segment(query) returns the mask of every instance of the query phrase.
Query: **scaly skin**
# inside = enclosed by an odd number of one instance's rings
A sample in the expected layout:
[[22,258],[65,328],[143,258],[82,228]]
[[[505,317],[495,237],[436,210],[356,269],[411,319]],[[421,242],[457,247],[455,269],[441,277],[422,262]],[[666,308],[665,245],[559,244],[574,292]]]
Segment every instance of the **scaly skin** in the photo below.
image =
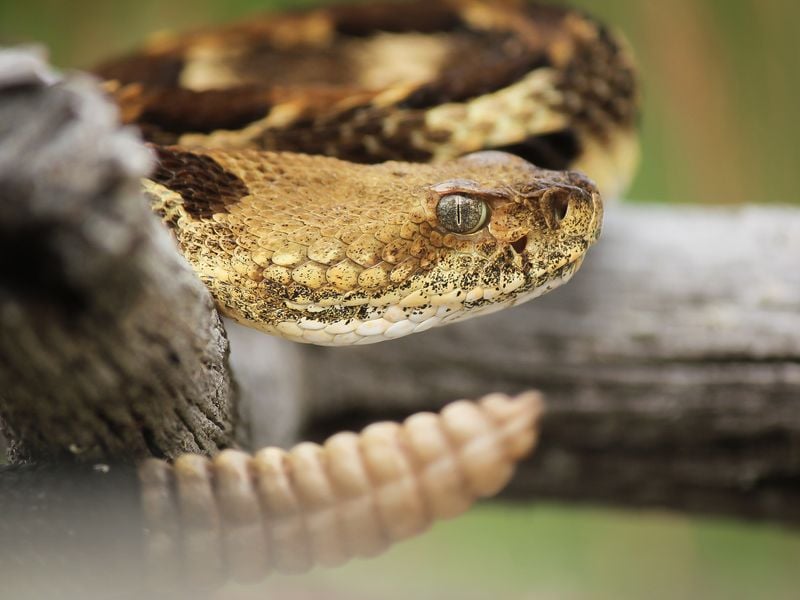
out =
[[124,121],[139,124],[150,141],[202,148],[285,151],[327,155],[362,163],[390,160],[443,161],[480,150],[508,150],[544,168],[582,170],[596,182],[605,197],[619,196],[631,179],[639,155],[636,134],[639,101],[634,63],[624,39],[588,16],[572,9],[510,0],[410,0],[401,6],[370,3],[254,18],[223,27],[182,34],[160,34],[136,54],[108,63],[97,69],[119,103]]
[[[391,162],[365,166],[325,157],[245,151],[207,151],[159,148],[159,167],[145,186],[154,207],[175,233],[182,251],[211,291],[223,313],[245,324],[298,341],[329,345],[378,342],[519,303],[567,281],[600,233],[602,205],[595,186],[582,175],[541,170],[512,155],[498,152],[477,153],[448,163],[425,165]],[[459,192],[481,197],[491,206],[487,225],[472,234],[449,233],[437,220],[436,206],[441,196]]]
[[[249,21],[214,30],[158,38],[138,54],[102,67],[126,120],[139,126],[156,145],[159,167],[145,186],[155,209],[174,231],[183,252],[212,292],[222,312],[245,324],[294,340],[329,345],[346,345],[390,339],[519,303],[569,280],[600,231],[602,211],[597,187],[581,174],[540,170],[510,155],[480,151],[505,150],[548,167],[585,169],[604,193],[615,195],[629,182],[636,155],[635,129],[637,98],[632,62],[624,44],[594,20],[567,8],[478,0],[437,0],[405,4],[402,12],[380,5],[330,8]],[[490,220],[480,231],[467,235],[449,232],[436,218],[436,202],[451,191],[483,198],[490,206]],[[393,158],[427,163],[382,162]]]

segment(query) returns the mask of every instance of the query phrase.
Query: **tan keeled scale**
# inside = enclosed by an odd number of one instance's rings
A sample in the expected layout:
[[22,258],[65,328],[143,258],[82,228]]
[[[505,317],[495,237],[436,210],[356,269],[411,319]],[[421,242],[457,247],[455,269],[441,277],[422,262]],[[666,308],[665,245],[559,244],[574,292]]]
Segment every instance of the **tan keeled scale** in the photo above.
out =
[[467,510],[476,499],[494,495],[510,480],[516,462],[531,450],[536,440],[538,420],[542,407],[539,395],[532,392],[513,397],[493,393],[476,402],[460,401],[446,406],[440,414],[416,413],[401,424],[386,422],[371,424],[359,434],[339,432],[321,445],[305,442],[288,451],[269,447],[251,455],[230,449],[210,460],[198,455],[183,455],[172,464],[152,459],[140,466],[144,512],[148,527],[146,544],[152,575],[204,586],[223,580],[228,574],[240,581],[258,580],[271,571],[294,573],[306,571],[315,565],[337,566],[354,557],[375,556],[393,543],[424,531],[435,519],[451,518]]

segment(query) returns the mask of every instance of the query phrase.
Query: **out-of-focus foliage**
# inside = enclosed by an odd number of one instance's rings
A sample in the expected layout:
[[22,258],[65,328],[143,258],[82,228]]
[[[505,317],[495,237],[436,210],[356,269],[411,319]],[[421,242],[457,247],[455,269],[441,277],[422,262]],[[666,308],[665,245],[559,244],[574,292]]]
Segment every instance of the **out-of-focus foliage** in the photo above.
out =
[[[635,48],[645,83],[643,126],[644,151],[642,169],[630,195],[631,199],[723,203],[756,202],[800,202],[800,163],[797,145],[800,140],[800,118],[796,107],[800,98],[800,57],[795,29],[800,21],[800,3],[793,0],[572,0],[573,4],[585,8],[626,33]],[[62,66],[85,66],[134,45],[148,33],[162,29],[174,29],[238,18],[258,10],[319,5],[325,0],[73,0],[0,0],[0,41],[17,42],[37,40],[50,46],[54,60]]]

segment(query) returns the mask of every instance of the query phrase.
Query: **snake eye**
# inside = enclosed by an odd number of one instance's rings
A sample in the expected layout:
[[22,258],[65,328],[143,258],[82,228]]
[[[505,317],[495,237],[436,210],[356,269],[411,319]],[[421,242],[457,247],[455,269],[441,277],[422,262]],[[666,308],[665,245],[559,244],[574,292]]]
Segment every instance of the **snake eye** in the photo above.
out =
[[439,223],[446,229],[454,233],[465,234],[474,233],[485,225],[490,212],[486,201],[480,198],[459,193],[443,195],[438,203],[436,211]]

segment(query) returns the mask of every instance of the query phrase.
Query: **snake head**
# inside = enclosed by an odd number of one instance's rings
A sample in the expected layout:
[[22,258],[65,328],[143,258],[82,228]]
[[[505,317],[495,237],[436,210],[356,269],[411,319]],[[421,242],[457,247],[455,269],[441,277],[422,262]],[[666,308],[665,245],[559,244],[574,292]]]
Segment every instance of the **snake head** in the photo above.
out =
[[[379,169],[381,182],[395,178],[395,185],[370,191],[375,197],[390,199],[397,189],[412,200],[404,203],[399,197],[395,214],[381,217],[399,224],[378,232],[398,230],[398,239],[388,239],[380,251],[381,261],[374,268],[388,273],[387,283],[344,293],[341,306],[327,309],[320,306],[312,318],[284,328],[302,341],[334,345],[371,343],[424,331],[433,327],[514,306],[545,293],[568,281],[580,266],[587,251],[599,236],[602,219],[602,203],[596,185],[579,173],[541,169],[512,154],[492,151],[471,154],[450,162],[425,166],[405,163],[389,163],[369,168]],[[329,314],[338,321],[322,328]]]
[[[427,275],[430,288],[461,289],[464,295],[445,318],[452,321],[487,313],[534,298],[566,282],[579,267],[589,247],[599,238],[602,221],[602,203],[596,185],[580,173],[540,169],[520,158],[503,152],[479,152],[454,161],[453,168],[459,171],[459,177],[434,184],[425,203],[424,212],[432,230],[441,234],[443,250],[438,252],[436,264]],[[436,241],[436,235],[430,235],[431,245]]]
[[481,152],[439,164],[388,162],[375,165],[359,165],[330,158],[301,155],[161,148],[159,170],[144,184],[155,208],[175,234],[182,251],[211,291],[222,311],[238,321],[298,341],[327,345],[349,345],[383,341],[511,306],[547,292],[568,280],[580,265],[589,247],[599,236],[603,207],[595,185],[581,174],[541,169],[514,155],[501,152]]

